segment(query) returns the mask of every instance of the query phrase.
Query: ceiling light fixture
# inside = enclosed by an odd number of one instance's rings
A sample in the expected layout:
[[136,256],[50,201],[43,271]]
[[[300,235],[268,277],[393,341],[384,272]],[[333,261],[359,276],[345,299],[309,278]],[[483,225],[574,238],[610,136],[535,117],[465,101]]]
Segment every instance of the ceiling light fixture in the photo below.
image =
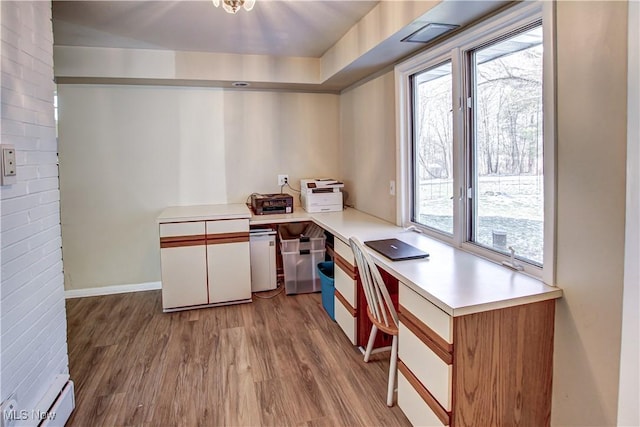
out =
[[256,0],[212,0],[215,7],[219,7],[222,4],[223,9],[227,12],[232,14],[236,14],[239,9],[243,8],[247,11],[250,11],[254,6]]

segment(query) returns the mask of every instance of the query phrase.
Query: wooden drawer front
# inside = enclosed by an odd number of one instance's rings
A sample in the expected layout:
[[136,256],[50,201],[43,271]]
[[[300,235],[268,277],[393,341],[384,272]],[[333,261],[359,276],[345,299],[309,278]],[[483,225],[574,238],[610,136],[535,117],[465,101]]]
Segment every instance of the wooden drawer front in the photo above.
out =
[[336,321],[353,345],[356,345],[357,340],[356,331],[356,318],[343,304],[338,297],[334,297],[334,315]]
[[197,222],[166,223],[160,224],[159,228],[160,237],[170,237],[193,236],[203,236],[205,233],[205,222],[201,221]]
[[357,282],[350,277],[338,266],[334,269],[334,282],[335,288],[347,301],[353,308],[357,308],[357,298],[356,296]]
[[405,377],[403,373],[399,370],[398,381],[397,401],[400,408],[414,426],[443,426],[449,424],[444,424],[439,418],[431,409],[422,398]]
[[233,220],[228,220],[206,221],[206,231],[207,235],[214,234],[221,234],[239,232],[249,232],[249,219],[235,219]]
[[399,304],[426,325],[448,343],[453,344],[453,335],[452,318],[433,304],[401,282],[399,285]]
[[428,390],[447,411],[451,411],[452,369],[452,365],[448,365],[401,322],[399,326],[399,357],[413,374]]
[[344,242],[336,237],[334,240],[334,249],[337,254],[353,266],[355,265],[355,261],[353,257],[353,253],[349,244]]

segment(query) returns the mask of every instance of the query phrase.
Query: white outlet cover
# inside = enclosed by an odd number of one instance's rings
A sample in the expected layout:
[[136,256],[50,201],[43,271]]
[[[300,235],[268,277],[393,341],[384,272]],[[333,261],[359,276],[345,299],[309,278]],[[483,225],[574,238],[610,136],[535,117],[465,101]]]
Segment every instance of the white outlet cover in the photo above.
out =
[[1,144],[0,147],[0,175],[1,185],[9,185],[16,184],[17,180],[17,174],[16,153],[14,145],[6,144]]

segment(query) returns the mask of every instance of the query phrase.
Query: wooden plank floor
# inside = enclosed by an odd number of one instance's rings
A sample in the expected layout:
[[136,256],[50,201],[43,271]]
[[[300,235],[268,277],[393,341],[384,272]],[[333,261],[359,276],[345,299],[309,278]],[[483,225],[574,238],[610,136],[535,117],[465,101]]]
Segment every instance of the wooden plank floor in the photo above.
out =
[[254,298],[254,303],[162,314],[160,291],[144,292],[67,300],[68,334],[70,375],[76,386],[76,408],[67,426],[259,426],[409,426],[409,422],[397,406],[389,409],[385,404],[389,352],[375,354],[367,365],[363,362],[361,353],[351,345],[336,323],[332,322],[323,310],[319,293],[288,296],[281,294],[271,299]]

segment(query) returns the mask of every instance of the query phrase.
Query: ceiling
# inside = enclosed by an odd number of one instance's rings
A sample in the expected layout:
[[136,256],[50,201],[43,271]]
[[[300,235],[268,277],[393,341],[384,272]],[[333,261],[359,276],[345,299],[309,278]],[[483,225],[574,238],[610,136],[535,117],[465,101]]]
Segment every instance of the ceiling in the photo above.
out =
[[[52,0],[54,46],[136,49],[148,49],[246,55],[261,55],[281,58],[290,57],[320,58],[340,44],[343,36],[355,28],[359,37],[371,34],[361,34],[363,30],[371,31],[371,22],[388,21],[382,14],[387,10],[397,11],[413,7],[421,1],[428,12],[396,29],[372,46],[368,46],[355,58],[317,84],[302,85],[264,82],[252,82],[252,88],[267,88],[321,91],[339,91],[425,47],[424,43],[406,43],[401,40],[429,22],[454,24],[462,27],[511,2],[505,0],[419,0],[402,2],[398,0],[371,1],[357,0],[257,0],[254,9],[248,12],[243,9],[233,15],[213,6],[211,0],[110,1],[82,0],[66,1]],[[231,87],[232,81],[200,81],[193,84]],[[58,77],[58,81],[75,82],[87,82],[84,78]],[[162,84],[188,84],[189,82],[167,82]],[[135,79],[128,82],[136,84],[145,83]],[[380,8],[387,2],[393,7]],[[102,83],[115,83],[112,79]],[[363,26],[360,20],[369,22]]]
[[376,5],[378,1],[290,1],[258,0],[254,8],[249,12],[241,10],[235,15],[228,14],[221,8],[215,8],[210,0],[194,1],[53,1],[54,40],[56,45],[156,49],[281,56],[308,57],[319,57],[334,44],[354,25]]

